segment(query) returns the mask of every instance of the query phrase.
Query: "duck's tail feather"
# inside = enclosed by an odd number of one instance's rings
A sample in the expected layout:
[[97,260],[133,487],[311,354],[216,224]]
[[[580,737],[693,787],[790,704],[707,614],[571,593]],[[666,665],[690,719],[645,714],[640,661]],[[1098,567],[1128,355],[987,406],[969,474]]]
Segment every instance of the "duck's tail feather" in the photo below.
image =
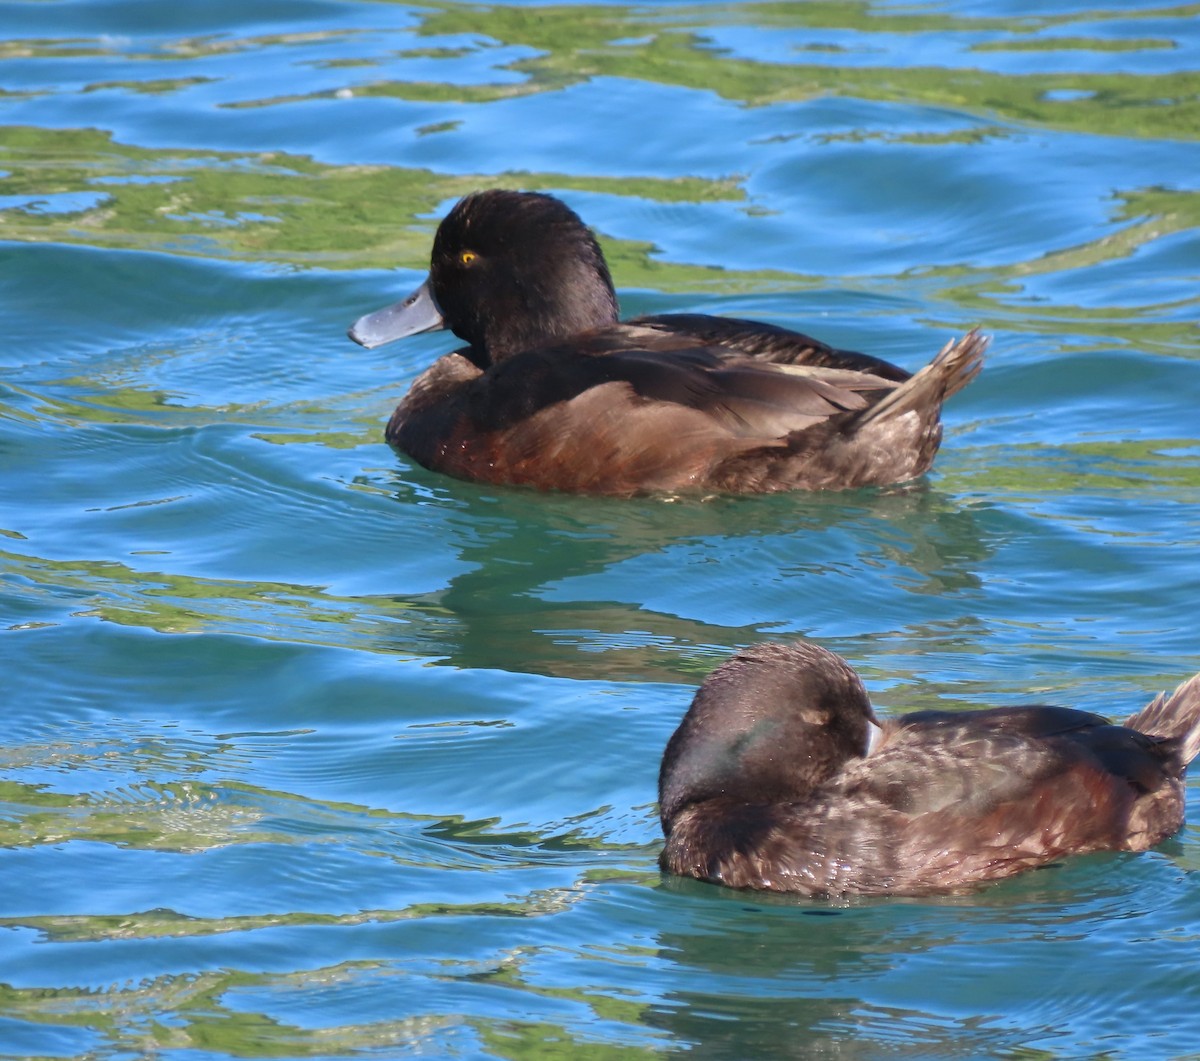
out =
[[1150,736],[1176,743],[1181,767],[1186,767],[1200,752],[1200,673],[1176,687],[1170,696],[1161,693],[1145,707],[1130,717],[1124,725]]
[[977,376],[982,367],[984,351],[991,340],[976,327],[960,338],[947,343],[933,360],[876,404],[863,412],[858,422],[862,424],[885,417],[899,416],[915,407],[936,408],[947,398],[961,390]]

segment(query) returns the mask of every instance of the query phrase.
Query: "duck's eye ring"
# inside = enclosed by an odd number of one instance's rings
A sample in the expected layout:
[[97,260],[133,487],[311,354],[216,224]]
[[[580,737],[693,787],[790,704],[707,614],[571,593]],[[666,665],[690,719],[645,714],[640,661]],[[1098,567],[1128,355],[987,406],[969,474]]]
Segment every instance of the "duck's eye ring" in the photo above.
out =
[[458,258],[459,263],[466,266],[473,265],[478,259],[478,254],[469,250],[465,250],[459,253]]

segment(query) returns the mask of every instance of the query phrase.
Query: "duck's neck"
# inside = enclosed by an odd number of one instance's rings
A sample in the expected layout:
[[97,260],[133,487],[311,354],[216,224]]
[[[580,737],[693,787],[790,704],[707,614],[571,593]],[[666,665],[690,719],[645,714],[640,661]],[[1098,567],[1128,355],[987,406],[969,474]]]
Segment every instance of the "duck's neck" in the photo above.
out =
[[556,270],[553,275],[543,280],[514,284],[513,298],[516,303],[509,312],[496,313],[487,323],[484,334],[483,353],[489,363],[496,363],[519,352],[566,342],[576,336],[612,325],[619,320],[618,302],[608,272],[601,258],[598,271],[594,263],[580,263]]

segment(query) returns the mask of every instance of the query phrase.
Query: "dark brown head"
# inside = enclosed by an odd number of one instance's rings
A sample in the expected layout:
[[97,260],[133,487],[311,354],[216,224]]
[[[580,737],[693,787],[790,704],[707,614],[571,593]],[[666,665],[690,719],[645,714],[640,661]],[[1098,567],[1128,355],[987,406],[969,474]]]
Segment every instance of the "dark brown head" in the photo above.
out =
[[470,194],[458,202],[440,224],[434,239],[429,278],[405,299],[358,319],[349,331],[350,338],[369,349],[419,332],[447,328],[471,345],[469,357],[482,369],[515,353],[557,343],[618,321],[618,304],[610,275],[598,242],[576,214],[562,202],[546,194],[493,189]]
[[567,339],[618,320],[617,300],[605,259],[593,235],[570,208],[550,195],[494,189],[471,194],[460,201],[440,224],[433,245],[430,274],[431,288],[449,329],[496,362],[509,354]]
[[874,715],[866,692],[856,674],[841,657],[808,642],[787,645],[768,643],[745,650],[717,668],[703,683],[681,724],[668,742],[659,777],[660,816],[666,833],[677,814],[690,804],[717,798],[760,805],[802,800],[850,759],[866,753]]

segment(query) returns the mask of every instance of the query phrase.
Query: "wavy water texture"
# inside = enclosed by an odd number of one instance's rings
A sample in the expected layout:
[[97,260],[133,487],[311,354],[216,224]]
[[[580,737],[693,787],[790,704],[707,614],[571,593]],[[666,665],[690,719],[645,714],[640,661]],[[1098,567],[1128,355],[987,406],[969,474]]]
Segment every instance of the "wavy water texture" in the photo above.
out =
[[[454,47],[401,51],[400,57],[457,68],[480,59],[483,70],[510,75],[502,85],[414,81],[340,82],[322,97],[392,96],[460,109],[526,93],[559,93],[576,84],[614,79],[716,93],[741,105],[783,107],[789,102],[836,97],[935,108],[986,121],[993,135],[1008,136],[1031,124],[1102,137],[1188,138],[1200,125],[1195,109],[1197,74],[1186,65],[1161,75],[1137,71],[1021,74],[979,68],[977,55],[1032,48],[1078,55],[1157,51],[1176,42],[1112,36],[1140,18],[1162,27],[1182,25],[1196,10],[1190,5],[1131,14],[1086,12],[1013,20],[887,13],[861,5],[750,5],[736,5],[731,13],[676,8],[655,16],[620,6],[590,7],[436,5],[406,31],[414,38],[463,42]],[[446,201],[484,183],[639,197],[662,203],[721,201],[751,205],[757,197],[735,169],[715,178],[593,175],[569,173],[450,174],[399,166],[323,165],[312,158],[277,152],[172,151],[137,148],[96,129],[8,129],[0,185],[4,231],[14,238],[59,240],[339,267],[398,264],[418,269],[427,253],[430,214]],[[1115,190],[1110,232],[1079,246],[997,267],[922,269],[922,282],[943,282],[961,307],[995,315],[997,288],[1026,289],[1021,280],[1127,258],[1176,232],[1195,231],[1198,209],[1194,190],[1130,186]],[[774,284],[812,284],[811,274],[793,269],[720,270],[662,258],[651,245],[613,239],[607,243],[621,285],[680,292],[705,287],[731,292]],[[365,46],[358,32],[277,35],[129,42],[131,67],[217,55]],[[783,57],[801,47],[788,34],[849,33],[868,60],[863,66],[756,61],[712,42],[748,24],[762,34],[783,35]],[[40,41],[10,47],[15,56],[91,59],[118,51],[121,42],[106,40],[89,53],[79,42]],[[953,144],[957,135],[859,130],[853,136],[881,135],[926,147]],[[194,82],[157,80],[108,83],[144,91],[184,91]],[[940,51],[938,66],[910,66],[913,37]],[[1181,322],[1159,339],[1176,349],[1195,334]],[[456,132],[452,122],[420,125],[418,135]],[[1022,302],[1021,315],[1063,312]],[[1095,38],[1065,35],[1072,26],[1092,27]],[[288,67],[318,62],[287,56]],[[535,55],[503,62],[508,51]],[[1194,292],[1183,298],[1194,320]],[[293,106],[313,97],[274,100]],[[1091,307],[1071,307],[1084,318]]]
[[[1200,801],[1189,783],[1190,826],[1151,853],[1078,858],[970,895],[924,900],[796,903],[661,877],[655,781],[662,749],[706,673],[740,645],[807,636],[850,658],[881,713],[1045,701],[1123,717],[1200,669],[1194,618],[1200,591],[1200,295],[1200,7],[1194,4],[578,3],[211,0],[202,4],[0,2],[0,667],[6,691],[0,779],[0,1058],[553,1057],[1183,1057],[1194,1052],[1200,1025],[1194,946],[1200,934]],[[484,488],[430,474],[384,446],[381,427],[415,375],[456,341],[443,332],[367,353],[344,338],[347,323],[419,282],[439,216],[463,193],[485,185],[554,191],[596,228],[627,313],[704,312],[766,320],[918,368],[952,335],[978,324],[994,335],[985,373],[946,407],[946,440],[930,477],[888,490],[794,497],[603,500]]]

